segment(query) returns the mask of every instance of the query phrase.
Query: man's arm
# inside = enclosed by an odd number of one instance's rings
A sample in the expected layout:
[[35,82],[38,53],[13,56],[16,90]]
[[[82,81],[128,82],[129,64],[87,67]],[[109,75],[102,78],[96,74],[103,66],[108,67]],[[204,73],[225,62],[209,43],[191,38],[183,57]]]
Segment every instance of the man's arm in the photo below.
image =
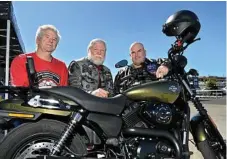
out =
[[69,66],[68,69],[68,83],[70,86],[74,86],[75,87],[83,89],[82,88],[82,75],[80,66],[76,61],[72,61]]
[[20,56],[15,57],[11,64],[10,71],[10,73],[11,85],[16,86],[29,86],[28,76],[26,68],[26,56],[24,57],[20,55]]
[[77,63],[79,62],[73,61],[72,61],[69,66],[68,69],[69,76],[68,77],[68,82],[69,86],[73,86],[81,89],[89,93],[91,93],[93,92],[85,89],[83,89],[82,82],[82,77],[81,66]]
[[113,77],[109,69],[109,76],[110,76],[107,82],[107,85],[110,98],[112,96],[114,96],[114,88],[113,81]]
[[119,87],[120,81],[120,72],[119,70],[115,77],[114,82],[114,93],[115,95],[120,93],[120,85]]

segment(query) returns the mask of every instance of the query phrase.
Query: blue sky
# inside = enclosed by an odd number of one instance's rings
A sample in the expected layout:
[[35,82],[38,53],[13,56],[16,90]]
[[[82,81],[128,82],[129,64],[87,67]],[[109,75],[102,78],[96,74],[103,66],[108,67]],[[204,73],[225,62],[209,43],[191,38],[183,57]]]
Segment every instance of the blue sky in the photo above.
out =
[[151,2],[63,2],[18,2],[13,2],[15,14],[22,38],[27,52],[32,52],[35,48],[35,34],[38,26],[45,24],[54,24],[59,30],[62,38],[53,56],[62,60],[68,65],[73,59],[77,59],[87,55],[87,46],[90,41],[95,38],[103,38],[107,43],[107,53],[105,65],[109,67],[114,76],[118,70],[113,65],[121,59],[126,59],[130,62],[129,53],[129,47],[132,42],[138,41],[143,43],[147,51],[147,57],[152,58],[167,57],[167,52],[171,45],[175,39],[172,37],[166,37],[162,32],[162,26],[170,15],[179,10],[186,9],[195,12],[199,17],[201,24],[201,30],[198,36],[201,37],[201,41],[197,42],[192,45],[185,51],[185,55],[188,59],[188,65],[185,69],[195,68],[199,71],[200,75],[209,75],[226,76],[226,2]]

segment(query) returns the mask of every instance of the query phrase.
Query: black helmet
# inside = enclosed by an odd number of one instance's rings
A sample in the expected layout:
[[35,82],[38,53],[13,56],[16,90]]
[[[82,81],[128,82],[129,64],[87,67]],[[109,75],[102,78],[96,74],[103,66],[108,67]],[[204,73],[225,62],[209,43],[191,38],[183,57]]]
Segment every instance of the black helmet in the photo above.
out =
[[198,18],[196,14],[191,11],[187,10],[182,10],[175,13],[168,18],[166,22],[163,26],[163,33],[168,36],[176,36],[179,40],[179,38],[184,40],[184,42],[188,43],[192,42],[197,35],[199,31],[201,26]]

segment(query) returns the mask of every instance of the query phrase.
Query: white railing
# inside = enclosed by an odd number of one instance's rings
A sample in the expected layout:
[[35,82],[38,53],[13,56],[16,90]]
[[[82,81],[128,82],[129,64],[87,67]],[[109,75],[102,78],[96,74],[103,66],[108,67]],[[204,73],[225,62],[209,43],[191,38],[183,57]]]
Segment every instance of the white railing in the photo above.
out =
[[201,98],[219,98],[223,97],[224,93],[223,90],[196,90],[196,97]]

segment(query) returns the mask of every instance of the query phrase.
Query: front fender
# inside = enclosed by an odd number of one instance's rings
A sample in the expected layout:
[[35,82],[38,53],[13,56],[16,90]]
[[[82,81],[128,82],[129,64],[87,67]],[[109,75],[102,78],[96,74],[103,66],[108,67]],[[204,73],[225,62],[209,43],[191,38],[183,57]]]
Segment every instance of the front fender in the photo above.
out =
[[193,116],[190,122],[190,132],[191,132],[195,142],[198,143],[203,141],[206,140],[206,134],[204,124],[203,122],[204,118],[199,114],[195,114],[197,115]]

